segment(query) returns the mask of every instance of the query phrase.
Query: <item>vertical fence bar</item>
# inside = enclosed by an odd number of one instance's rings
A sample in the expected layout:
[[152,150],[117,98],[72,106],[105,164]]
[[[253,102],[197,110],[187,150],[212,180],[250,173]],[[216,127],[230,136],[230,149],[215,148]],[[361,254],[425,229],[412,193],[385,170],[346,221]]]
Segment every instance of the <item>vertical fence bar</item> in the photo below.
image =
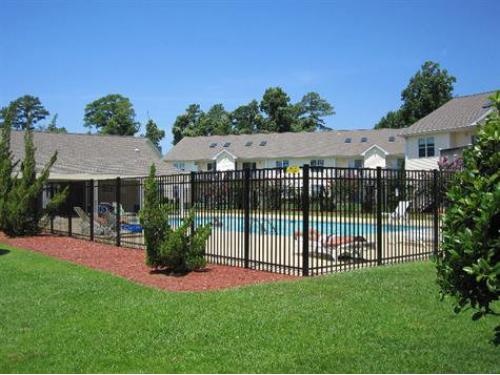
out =
[[382,168],[377,166],[376,177],[376,192],[377,196],[376,205],[376,209],[377,233],[376,231],[377,239],[377,265],[382,265],[382,180],[381,176],[382,172]]
[[[54,234],[54,215],[51,215],[50,218],[50,230],[51,234]],[[50,195],[51,202],[54,196],[54,185],[52,182],[50,185],[49,195]]]
[[72,215],[70,210],[68,210],[68,236],[71,237],[72,237]]
[[249,188],[250,182],[250,168],[245,168],[244,171],[243,202],[244,214],[244,267],[249,269],[249,251],[250,221],[250,186]]
[[121,245],[121,180],[119,176],[118,178],[117,176],[115,185],[116,213],[116,246],[120,247]]
[[90,214],[89,212],[90,220],[90,240],[94,242],[94,218],[95,220],[94,213],[95,208],[94,205],[94,179],[90,180],[90,192],[89,196],[90,202]]
[[[190,173],[190,181],[189,179],[190,185],[190,207],[194,215],[195,200],[196,196],[195,186],[196,174],[193,170],[192,170]],[[191,225],[191,233],[194,233],[195,227],[195,223],[196,217],[194,217],[192,222]],[[182,187],[184,190],[184,185]]]
[[303,224],[302,232],[303,230],[302,256],[302,272],[303,276],[309,276],[309,165],[307,164],[303,166],[302,206]]
[[439,175],[437,169],[434,169],[433,172],[433,218],[433,252],[436,256],[438,252],[439,242],[439,212],[440,200],[438,196],[440,192],[438,188],[438,181]]

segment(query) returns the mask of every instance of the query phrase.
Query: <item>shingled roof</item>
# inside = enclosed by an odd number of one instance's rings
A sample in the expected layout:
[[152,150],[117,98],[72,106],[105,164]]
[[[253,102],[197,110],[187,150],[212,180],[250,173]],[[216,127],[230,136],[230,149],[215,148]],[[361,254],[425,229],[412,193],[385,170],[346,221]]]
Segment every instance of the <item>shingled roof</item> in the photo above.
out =
[[474,126],[484,118],[491,110],[489,103],[488,97],[495,93],[493,91],[466,96],[457,97],[452,99],[428,115],[419,120],[409,127],[403,130],[401,135],[405,136],[414,135],[422,133],[446,131]]
[[[382,129],[378,130],[359,130],[291,133],[265,133],[244,135],[211,136],[203,137],[185,137],[164,156],[165,161],[180,161],[185,160],[194,161],[211,159],[222,150],[226,150],[240,159],[295,158],[310,157],[332,157],[339,156],[346,157],[359,155],[366,150],[376,144],[390,154],[397,155],[404,155],[404,139],[398,136],[400,129]],[[345,139],[351,139],[348,144]],[[367,138],[363,143],[362,138]]]
[[[34,144],[36,148],[36,159],[38,172],[47,163],[54,152],[58,151],[58,158],[51,171],[50,179],[69,179],[80,180],[94,178],[136,177],[146,176],[152,163],[156,164],[158,174],[165,174],[172,173],[161,159],[161,154],[148,139],[128,136],[94,135],[85,134],[40,132],[34,131]],[[17,131],[13,130],[11,134],[11,149],[15,160],[21,160],[24,156],[24,131]]]

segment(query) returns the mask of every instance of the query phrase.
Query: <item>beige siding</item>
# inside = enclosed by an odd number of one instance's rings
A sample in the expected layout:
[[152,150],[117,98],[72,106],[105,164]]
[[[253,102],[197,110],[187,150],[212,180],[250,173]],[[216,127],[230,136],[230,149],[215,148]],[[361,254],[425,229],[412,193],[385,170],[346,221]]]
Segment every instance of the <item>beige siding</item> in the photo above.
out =
[[[439,150],[441,149],[450,147],[450,133],[437,133],[435,134],[428,134],[417,136],[411,136],[406,139],[406,149],[405,168],[409,170],[414,170],[421,169],[425,170],[436,169],[439,158]],[[418,144],[419,138],[426,138],[428,137],[434,137],[435,151],[435,157],[418,158]]]

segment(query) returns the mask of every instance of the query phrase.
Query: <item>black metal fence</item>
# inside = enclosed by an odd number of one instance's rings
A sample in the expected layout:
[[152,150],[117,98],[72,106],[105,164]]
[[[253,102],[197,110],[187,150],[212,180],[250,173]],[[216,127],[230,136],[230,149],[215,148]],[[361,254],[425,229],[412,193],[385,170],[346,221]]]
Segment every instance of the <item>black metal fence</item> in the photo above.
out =
[[[453,176],[451,172],[394,170],[386,169],[316,168],[305,166],[299,169],[274,169],[201,172],[157,177],[161,202],[170,208],[169,224],[176,228],[191,209],[195,214],[195,225],[212,224],[212,233],[206,244],[206,255],[208,262],[275,272],[307,276],[427,258],[439,248],[441,219],[446,205],[445,195]],[[45,227],[48,232],[114,244],[120,246],[144,249],[144,239],[138,216],[143,203],[145,178],[118,179],[65,182],[51,182],[44,190],[42,204],[57,190],[69,186],[69,198],[56,215],[48,220]]]

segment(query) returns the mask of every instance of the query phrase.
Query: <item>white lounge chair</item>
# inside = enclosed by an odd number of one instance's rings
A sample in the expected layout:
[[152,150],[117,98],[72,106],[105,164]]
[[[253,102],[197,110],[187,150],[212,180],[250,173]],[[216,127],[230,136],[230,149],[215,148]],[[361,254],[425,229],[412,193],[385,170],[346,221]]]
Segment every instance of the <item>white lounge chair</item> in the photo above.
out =
[[390,213],[383,213],[384,216],[388,217],[390,221],[404,221],[408,220],[408,210],[411,203],[411,201],[400,201],[394,212]]

